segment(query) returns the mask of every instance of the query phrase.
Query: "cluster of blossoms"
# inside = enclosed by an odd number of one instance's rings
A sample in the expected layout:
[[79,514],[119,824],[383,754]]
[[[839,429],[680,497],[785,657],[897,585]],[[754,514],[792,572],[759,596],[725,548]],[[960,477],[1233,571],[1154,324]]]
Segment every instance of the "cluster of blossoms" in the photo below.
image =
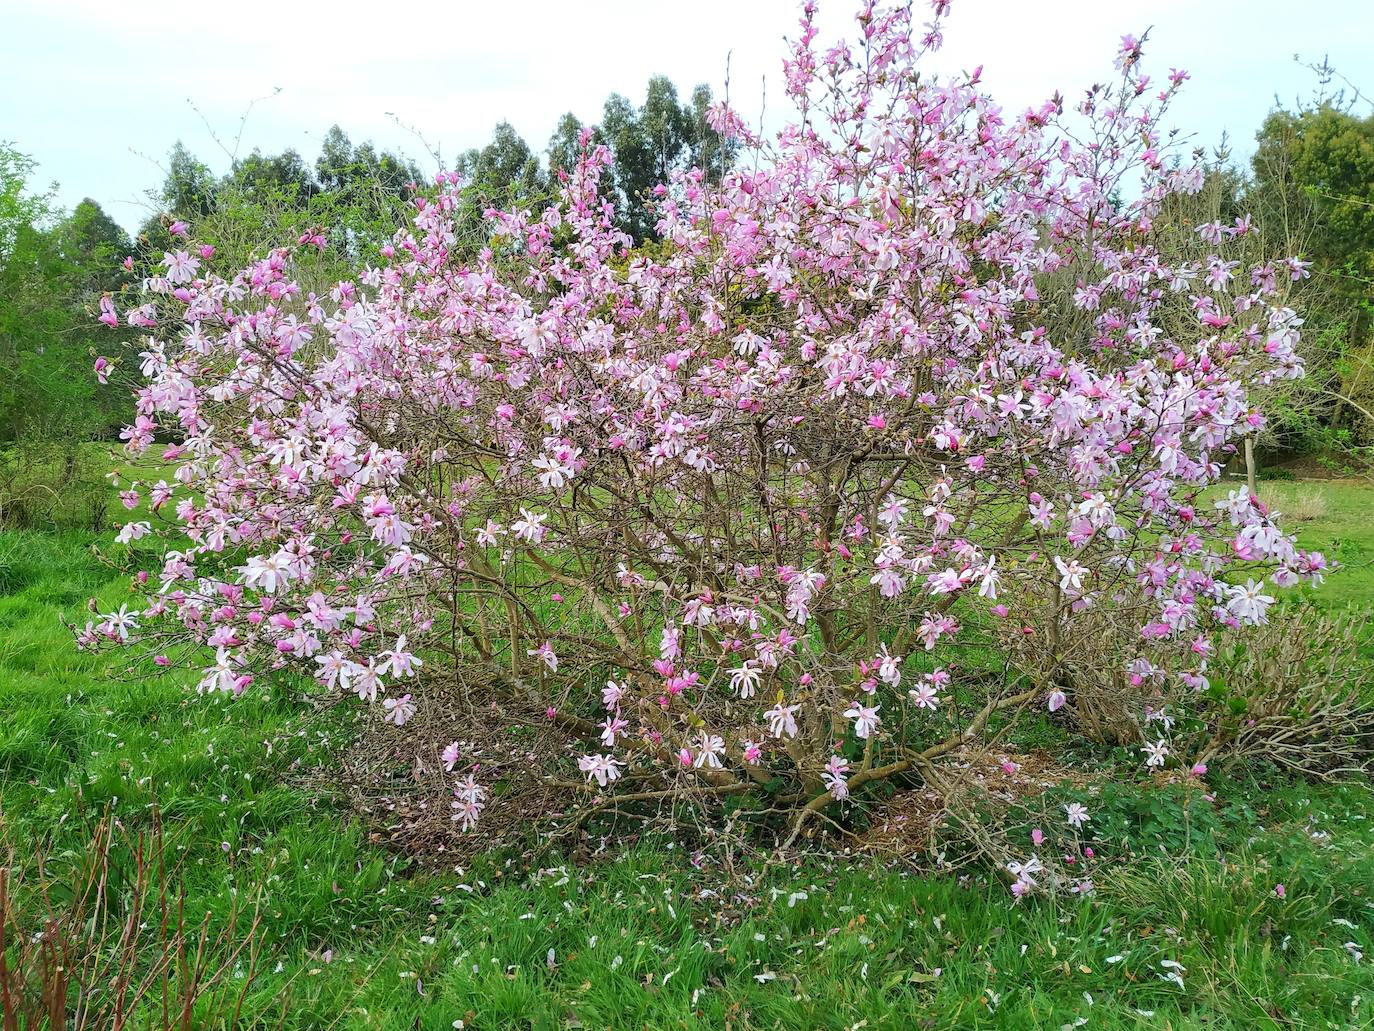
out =
[[[798,120],[766,142],[723,105],[710,118],[750,156],[717,182],[692,170],[659,191],[659,244],[637,251],[615,227],[600,181],[610,155],[589,146],[555,202],[539,211],[490,212],[490,246],[465,250],[459,232],[462,183],[442,174],[383,252],[386,263],[316,293],[301,288],[289,247],[226,275],[194,244],[169,255],[128,322],[149,328],[136,421],[123,432],[131,454],[155,449],[177,472],[150,490],[156,520],[125,527],[122,540],[167,539],[140,612],[105,615],[80,634],[84,643],[147,641],[164,664],[187,654],[204,668],[202,689],[241,693],[264,671],[308,670],[326,690],[356,695],[402,726],[425,704],[400,691],[421,676],[437,691],[452,669],[514,713],[546,712],[588,743],[573,763],[593,792],[610,792],[629,771],[685,791],[723,792],[786,781],[775,797],[814,810],[871,780],[918,768],[976,736],[998,710],[1073,706],[1076,664],[1108,647],[1119,672],[1159,709],[1205,689],[1213,636],[1263,622],[1273,586],[1321,576],[1323,557],[1298,550],[1259,501],[1239,491],[1215,508],[1202,499],[1241,439],[1264,425],[1249,388],[1299,374],[1298,319],[1283,298],[1306,266],[1290,259],[1243,268],[1225,255],[1250,223],[1181,225],[1170,201],[1201,186],[1200,171],[1171,162],[1158,125],[1184,75],[1156,87],[1140,69],[1138,43],[1123,42],[1115,85],[1095,87],[1068,113],[1058,98],[1012,117],[980,91],[977,75],[941,81],[918,68],[940,39],[941,0],[929,25],[916,25],[909,7],[859,12],[860,41],[819,49],[811,4],[785,72]],[[964,676],[958,658],[977,643],[1006,655],[1007,677]],[[464,827],[477,818],[483,794],[469,782],[456,803]]]
[[[1021,900],[1042,887],[1058,888],[1067,882],[1074,894],[1087,895],[1094,891],[1093,881],[1087,874],[1086,865],[1095,858],[1094,850],[1086,844],[1075,842],[1072,851],[1062,855],[1062,865],[1047,866],[1037,852],[1024,860],[1014,860],[1007,863],[1005,868],[1012,878],[1010,890],[1014,899]],[[1066,824],[1076,832],[1081,832],[1085,824],[1091,820],[1091,815],[1082,803],[1072,802],[1064,806]],[[1046,835],[1040,827],[1031,830],[1031,843],[1039,850],[1046,845]],[[1066,876],[1066,871],[1074,876]]]

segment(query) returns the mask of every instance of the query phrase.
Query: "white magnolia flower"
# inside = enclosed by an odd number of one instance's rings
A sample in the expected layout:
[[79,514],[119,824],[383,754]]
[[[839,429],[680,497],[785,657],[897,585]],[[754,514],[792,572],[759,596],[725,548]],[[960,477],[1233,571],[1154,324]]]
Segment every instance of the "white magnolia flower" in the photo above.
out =
[[621,763],[612,757],[604,754],[582,756],[579,760],[579,769],[586,774],[589,782],[595,780],[600,786],[604,787],[619,778]]
[[270,594],[287,585],[291,575],[289,558],[282,550],[268,556],[252,556],[242,571],[244,584]]
[[205,692],[217,691],[232,692],[237,676],[237,667],[230,652],[221,646],[216,652],[216,660],[213,666],[209,668],[198,686],[198,690]]
[[854,732],[859,739],[867,739],[882,721],[877,714],[882,705],[870,706],[864,706],[855,701],[845,713],[846,717],[855,721]]
[[730,686],[742,699],[748,699],[755,694],[761,675],[760,671],[746,662],[743,666],[731,670]]
[[1169,749],[1165,741],[1161,740],[1147,744],[1141,749],[1146,755],[1146,766],[1151,767],[1160,767],[1164,765]]
[[699,751],[695,757],[694,764],[697,768],[719,769],[722,765],[721,758],[725,749],[725,744],[722,737],[709,734],[702,730],[700,737]]
[[785,706],[780,702],[764,714],[769,723],[770,734],[776,738],[797,736],[798,730],[795,714],[800,707],[799,705]]
[[510,525],[511,529],[517,538],[532,543],[540,543],[547,532],[543,524],[548,518],[548,514],[537,514],[521,507],[521,518]]
[[573,478],[574,470],[572,465],[566,464],[551,456],[542,455],[533,461],[533,465],[539,472],[540,483],[547,489],[559,491]]
[[1054,564],[1060,575],[1060,589],[1075,593],[1081,593],[1083,584],[1083,578],[1088,572],[1087,568],[1078,563],[1076,559],[1066,563],[1061,557],[1055,555]]
[[880,646],[877,658],[879,678],[884,682],[894,687],[899,686],[901,679],[901,658],[890,654],[885,643]]
[[1007,863],[1006,868],[1013,876],[1031,886],[1037,884],[1033,876],[1044,871],[1043,863],[1033,854],[1029,859],[1022,863],[1014,861]]
[[1257,582],[1251,579],[1243,586],[1230,587],[1227,608],[1241,623],[1248,625],[1257,625],[1265,622],[1267,608],[1274,603],[1274,598],[1263,593],[1263,581]]

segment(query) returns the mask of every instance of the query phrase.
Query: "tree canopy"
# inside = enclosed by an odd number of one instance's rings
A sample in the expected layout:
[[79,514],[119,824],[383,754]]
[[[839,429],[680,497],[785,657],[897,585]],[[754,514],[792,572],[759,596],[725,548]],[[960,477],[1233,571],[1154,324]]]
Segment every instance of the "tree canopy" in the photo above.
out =
[[[130,280],[121,263],[131,247],[126,233],[95,201],[87,198],[66,214],[56,206],[51,189],[34,186],[35,161],[9,144],[0,145],[0,443],[36,436],[85,436],[110,432],[129,414],[124,391],[101,385],[91,370],[99,297],[121,289]],[[131,344],[133,333],[123,328],[110,341],[108,331],[99,339],[104,353],[118,355]]]

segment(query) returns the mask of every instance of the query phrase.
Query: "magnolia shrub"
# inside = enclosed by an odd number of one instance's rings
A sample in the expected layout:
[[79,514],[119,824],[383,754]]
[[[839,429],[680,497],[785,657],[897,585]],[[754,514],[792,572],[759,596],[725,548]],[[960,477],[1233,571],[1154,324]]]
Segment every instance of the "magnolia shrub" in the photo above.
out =
[[[212,249],[191,243],[167,255],[127,322],[148,328],[136,421],[123,432],[132,455],[157,450],[175,474],[143,490],[156,517],[129,524],[120,536],[165,542],[142,603],[91,622],[82,642],[152,642],[159,664],[195,663],[203,690],[240,693],[274,670],[299,670],[400,726],[417,712],[408,684],[460,675],[492,705],[549,714],[585,742],[551,773],[601,798],[761,792],[804,817],[876,780],[921,769],[1033,705],[1072,711],[1085,655],[1133,688],[1116,702],[1147,743],[1150,763],[1168,761],[1168,714],[1205,689],[1213,635],[1264,623],[1274,588],[1321,576],[1323,556],[1299,551],[1258,500],[1236,490],[1215,505],[1202,499],[1241,439],[1265,425],[1249,390],[1301,374],[1297,318],[1283,298],[1307,267],[1293,258],[1246,266],[1227,256],[1250,223],[1182,225],[1166,217],[1168,198],[1200,187],[1201,171],[1173,160],[1160,121],[1184,74],[1156,85],[1140,70],[1140,43],[1124,39],[1113,84],[1011,115],[981,91],[977,75],[939,79],[921,61],[940,44],[941,0],[927,26],[907,9],[860,11],[857,40],[820,49],[809,4],[784,74],[797,120],[766,141],[723,105],[710,112],[714,127],[740,143],[740,165],[717,183],[693,170],[658,188],[658,243],[636,250],[616,228],[600,182],[611,157],[590,145],[553,202],[538,210],[489,211],[490,245],[465,249],[456,224],[463,185],[450,173],[423,191],[378,266],[317,296],[296,284],[297,260],[325,242],[313,234],[238,271],[216,271]],[[471,778],[459,784],[465,828],[477,819],[487,793]],[[461,778],[471,766],[452,748],[445,762]]]

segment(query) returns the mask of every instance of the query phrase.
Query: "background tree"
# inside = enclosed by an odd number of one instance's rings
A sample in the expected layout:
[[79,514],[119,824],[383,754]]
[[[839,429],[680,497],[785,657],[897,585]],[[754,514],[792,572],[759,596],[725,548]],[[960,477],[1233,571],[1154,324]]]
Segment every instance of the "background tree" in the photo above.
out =
[[37,163],[8,144],[0,146],[0,441],[12,441],[56,407],[40,372],[52,359],[46,356],[53,342],[61,339],[66,326],[65,310],[57,300],[51,287],[60,275],[60,259],[49,233],[54,217],[52,189],[33,191],[29,184]]
[[80,274],[74,282],[86,296],[119,290],[133,278],[121,265],[125,257],[131,253],[132,243],[126,231],[91,198],[84,198],[56,228],[56,242],[62,257]]
[[[549,168],[552,173],[570,172],[574,169],[581,152],[580,138],[584,125],[572,112],[567,112],[560,118],[548,144],[547,151]],[[591,145],[597,145],[605,142],[598,129],[592,127]]]
[[1323,383],[1329,405],[1315,420],[1330,431],[1326,436],[1366,445],[1374,443],[1374,364],[1371,333],[1374,328],[1374,115],[1359,116],[1341,105],[1338,98],[1327,98],[1306,108],[1272,111],[1257,134],[1257,148],[1251,164],[1252,179],[1243,199],[1265,231],[1287,241],[1314,261],[1312,281],[1305,291],[1304,311],[1308,326],[1305,336],[1318,357],[1317,378]]
[[342,128],[336,124],[326,133],[319,158],[315,161],[315,174],[322,191],[356,190],[360,188],[374,189],[397,198],[405,198],[409,185],[422,179],[420,169],[411,158],[386,151],[378,151],[370,141],[354,146]]
[[[29,186],[36,163],[9,145],[0,146],[0,444],[30,438],[80,439],[110,431],[129,416],[123,390],[102,387],[91,372],[91,347],[99,327],[94,320],[101,294],[120,290],[129,279],[120,264],[130,245],[126,233],[93,201],[86,199],[67,217],[54,205],[51,188],[35,190]],[[130,346],[134,333],[122,328],[111,341],[107,331],[100,339],[102,350],[113,355]]]
[[710,86],[700,83],[694,88],[690,100],[690,116],[687,121],[687,128],[690,151],[688,166],[703,170],[709,182],[717,183],[733,165],[738,151],[738,141],[732,138],[726,138],[710,126],[707,114],[714,101]]
[[412,187],[424,179],[416,163],[408,157],[376,148],[370,141],[355,145],[341,127],[334,124],[325,135],[319,156],[312,165],[295,148],[268,155],[256,149],[247,157],[234,162],[229,172],[218,179],[180,143],[171,150],[162,187],[149,195],[160,213],[144,222],[139,235],[139,253],[145,268],[155,266],[165,252],[177,249],[177,242],[167,229],[172,221],[182,221],[219,251],[244,263],[262,249],[296,242],[304,235],[326,240],[334,278],[350,273],[360,262],[372,261],[389,238],[400,210],[409,204]]
[[294,149],[288,149],[276,155],[263,155],[255,148],[248,158],[235,162],[224,186],[238,190],[248,197],[269,198],[304,208],[321,189],[313,170]]
[[[642,107],[637,108],[624,95],[612,94],[603,105],[601,122],[591,128],[590,146],[607,145],[613,157],[612,169],[601,185],[603,194],[615,204],[618,228],[632,236],[636,244],[657,238],[652,202],[654,187],[668,183],[675,172],[699,167],[709,181],[717,182],[734,161],[735,147],[709,126],[706,115],[713,101],[710,87],[698,84],[687,103],[680,102],[675,85],[663,75],[650,78]],[[562,117],[549,143],[550,169],[570,169],[576,161],[581,124],[570,112]]]
[[336,124],[327,131],[314,171],[321,190],[311,207],[312,214],[327,231],[333,248],[355,260],[367,254],[373,254],[386,242],[398,212],[409,203],[412,187],[424,181],[419,165],[405,155],[377,149],[370,140],[354,146],[341,127]]
[[498,207],[529,206],[547,191],[547,180],[536,156],[525,141],[507,121],[496,124],[491,142],[481,149],[470,149],[459,156],[454,168],[469,185],[473,201],[483,208]]

